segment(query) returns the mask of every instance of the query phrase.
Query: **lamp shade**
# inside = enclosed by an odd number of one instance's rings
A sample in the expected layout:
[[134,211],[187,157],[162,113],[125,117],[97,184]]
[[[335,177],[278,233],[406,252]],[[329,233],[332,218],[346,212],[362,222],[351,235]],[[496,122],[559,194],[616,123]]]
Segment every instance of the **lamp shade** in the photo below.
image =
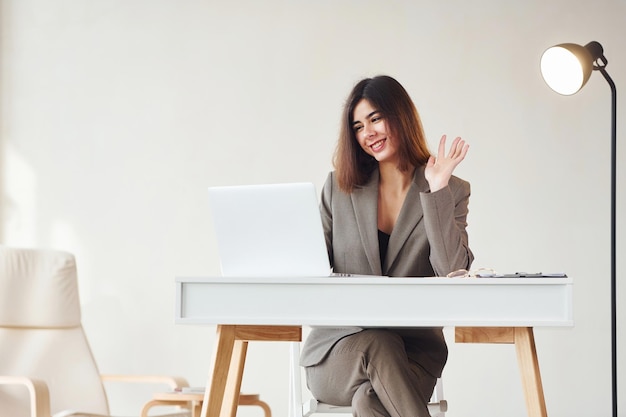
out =
[[589,78],[593,69],[593,65],[594,57],[588,48],[575,44],[569,43],[565,43],[548,48],[543,54],[541,58],[541,70],[543,78],[550,88],[560,94],[567,95],[571,95],[577,92],[582,88]]

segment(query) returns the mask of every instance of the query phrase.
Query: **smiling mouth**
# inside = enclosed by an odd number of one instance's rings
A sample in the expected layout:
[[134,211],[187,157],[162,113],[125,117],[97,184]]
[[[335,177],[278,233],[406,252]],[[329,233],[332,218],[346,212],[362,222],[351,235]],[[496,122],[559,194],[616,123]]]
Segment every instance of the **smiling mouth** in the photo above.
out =
[[378,141],[377,141],[370,145],[370,149],[375,152],[376,152],[382,149],[386,140],[387,139],[382,139]]

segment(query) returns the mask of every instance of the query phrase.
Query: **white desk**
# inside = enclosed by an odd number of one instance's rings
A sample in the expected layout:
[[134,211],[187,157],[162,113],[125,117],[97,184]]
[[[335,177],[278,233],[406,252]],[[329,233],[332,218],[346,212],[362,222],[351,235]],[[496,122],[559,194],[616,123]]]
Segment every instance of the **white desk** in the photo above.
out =
[[484,343],[515,343],[529,417],[547,417],[532,328],[538,326],[573,326],[572,278],[301,278],[248,278],[196,277],[176,279],[176,324],[216,324],[218,335],[213,356],[213,365],[201,413],[203,417],[234,417],[242,378],[248,340],[274,340],[301,341],[301,326],[334,326],[347,325],[396,327],[455,326],[455,342]]

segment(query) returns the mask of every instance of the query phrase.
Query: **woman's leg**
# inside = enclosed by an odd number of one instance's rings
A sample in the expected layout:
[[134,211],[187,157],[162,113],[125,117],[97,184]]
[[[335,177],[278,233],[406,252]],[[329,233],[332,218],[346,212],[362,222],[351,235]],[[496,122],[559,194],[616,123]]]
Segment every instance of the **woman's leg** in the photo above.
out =
[[358,388],[353,396],[352,403],[353,416],[360,417],[391,417],[380,401],[369,381],[367,381]]
[[[360,388],[365,390],[358,395],[375,395],[390,417],[429,417],[427,404],[436,381],[437,380],[416,364],[409,362],[402,337],[395,333],[384,329],[368,329],[341,339],[333,348],[326,359],[318,365],[306,368],[308,387],[316,398],[323,402],[335,405],[352,405],[354,396]],[[361,387],[365,382],[370,382],[373,392],[367,392],[368,386]]]

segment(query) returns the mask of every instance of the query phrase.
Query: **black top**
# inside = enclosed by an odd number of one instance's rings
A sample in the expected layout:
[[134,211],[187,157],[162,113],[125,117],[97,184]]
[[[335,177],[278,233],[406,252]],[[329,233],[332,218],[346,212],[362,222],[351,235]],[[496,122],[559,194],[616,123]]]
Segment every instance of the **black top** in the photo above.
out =
[[390,235],[385,233],[380,230],[378,230],[379,250],[380,260],[382,269],[384,270],[385,268],[384,262],[388,248],[389,238],[390,240]]

